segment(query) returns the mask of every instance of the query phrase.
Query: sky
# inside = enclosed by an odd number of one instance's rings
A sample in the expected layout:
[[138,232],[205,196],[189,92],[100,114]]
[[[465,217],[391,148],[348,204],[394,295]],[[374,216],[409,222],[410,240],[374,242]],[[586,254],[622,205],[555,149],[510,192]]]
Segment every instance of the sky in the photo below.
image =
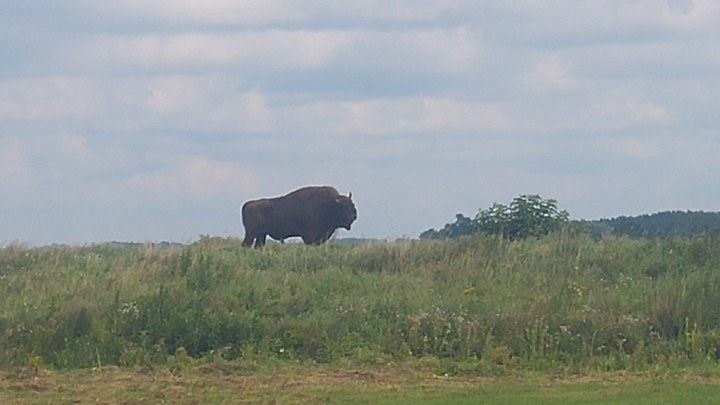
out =
[[713,0],[458,0],[433,1],[133,0],[121,1],[76,0],[37,2],[0,0],[0,244],[90,243],[108,241],[194,241],[201,235],[243,237],[240,207],[249,199],[281,195],[305,185],[332,185],[344,194],[352,191],[359,217],[351,231],[341,231],[337,237],[389,238],[410,236],[452,221],[456,212],[470,216],[495,202],[508,203],[521,193],[553,198],[575,218],[591,219],[672,210],[720,211],[720,2]]

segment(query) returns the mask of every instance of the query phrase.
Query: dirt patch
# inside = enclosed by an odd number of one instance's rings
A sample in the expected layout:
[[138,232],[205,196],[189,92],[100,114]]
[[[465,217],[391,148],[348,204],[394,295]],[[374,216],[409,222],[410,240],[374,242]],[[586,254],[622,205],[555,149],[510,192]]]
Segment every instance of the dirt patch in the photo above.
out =
[[26,391],[39,392],[46,391],[51,388],[51,383],[44,378],[43,373],[37,372],[32,372],[25,370],[18,370],[18,371],[11,373],[0,374],[0,391],[6,390],[9,391],[22,392]]

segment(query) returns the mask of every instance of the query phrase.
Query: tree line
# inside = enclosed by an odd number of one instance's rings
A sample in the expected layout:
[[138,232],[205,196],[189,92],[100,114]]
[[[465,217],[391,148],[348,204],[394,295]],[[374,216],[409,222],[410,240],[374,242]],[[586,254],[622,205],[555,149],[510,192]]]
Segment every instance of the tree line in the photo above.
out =
[[456,214],[454,221],[437,230],[432,228],[420,233],[420,239],[453,239],[461,236],[477,234],[498,235],[511,240],[543,235],[563,229],[570,229],[576,232],[586,233],[597,239],[607,235],[624,236],[634,238],[661,238],[707,236],[720,236],[720,212],[688,211],[671,211],[635,216],[622,216],[608,219],[590,220],[570,220],[568,211],[558,208],[557,199],[544,199],[538,194],[525,194],[517,197],[507,205],[496,203],[485,209],[480,209],[474,217],[467,217],[460,213]]

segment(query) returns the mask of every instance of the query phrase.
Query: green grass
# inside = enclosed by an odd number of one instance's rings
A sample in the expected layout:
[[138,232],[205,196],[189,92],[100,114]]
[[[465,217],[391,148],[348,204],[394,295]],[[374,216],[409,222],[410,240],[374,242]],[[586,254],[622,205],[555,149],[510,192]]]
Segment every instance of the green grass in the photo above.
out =
[[298,361],[331,364],[373,365],[407,361],[426,362],[438,376],[511,376],[519,372],[596,372],[666,370],[695,366],[717,367],[720,350],[720,247],[718,239],[703,238],[660,241],[608,239],[599,242],[581,236],[553,235],[539,239],[511,242],[484,236],[447,242],[426,242],[351,247],[327,245],[318,248],[295,245],[272,245],[261,251],[242,249],[238,240],[206,238],[186,248],[164,249],[135,246],[100,246],[29,249],[14,245],[0,250],[0,369],[11,370],[18,367],[65,369],[113,366],[148,368],[181,364],[196,358],[281,364]]
[[486,384],[476,388],[452,389],[441,388],[430,390],[416,387],[392,393],[373,393],[359,394],[353,391],[328,393],[327,397],[339,402],[382,403],[457,404],[556,404],[560,403],[607,404],[701,404],[720,403],[720,387],[683,383],[651,381],[635,382],[596,383],[535,385],[525,383],[504,383]]

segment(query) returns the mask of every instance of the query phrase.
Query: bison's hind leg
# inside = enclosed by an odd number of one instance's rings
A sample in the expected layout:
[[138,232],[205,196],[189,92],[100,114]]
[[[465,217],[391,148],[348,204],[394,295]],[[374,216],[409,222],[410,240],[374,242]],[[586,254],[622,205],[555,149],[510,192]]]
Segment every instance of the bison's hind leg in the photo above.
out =
[[242,244],[243,247],[252,247],[255,237],[252,233],[248,232],[247,232],[243,241]]
[[265,244],[267,235],[265,234],[259,234],[256,240],[255,247],[258,248],[263,247]]

